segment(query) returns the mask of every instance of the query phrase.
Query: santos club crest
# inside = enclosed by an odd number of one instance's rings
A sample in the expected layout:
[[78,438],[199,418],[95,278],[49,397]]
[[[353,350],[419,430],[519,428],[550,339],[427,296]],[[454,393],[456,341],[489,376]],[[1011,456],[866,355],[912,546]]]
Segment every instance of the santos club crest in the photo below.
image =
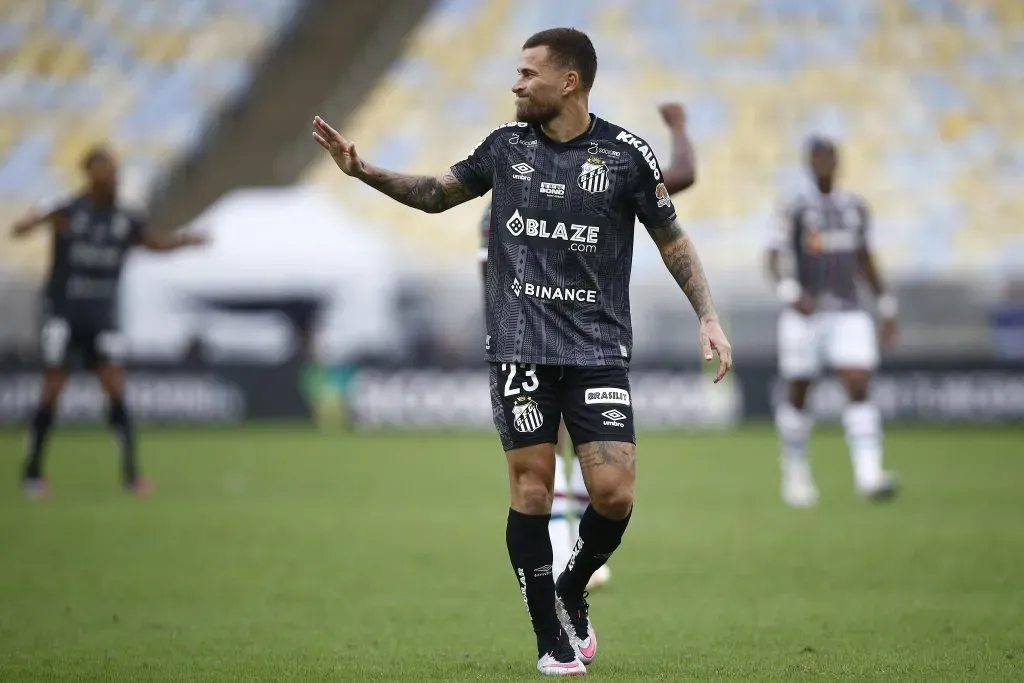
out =
[[578,184],[580,188],[588,192],[595,193],[599,193],[607,191],[609,183],[608,169],[604,160],[599,157],[591,155],[583,164],[581,172],[578,178]]
[[516,399],[512,409],[513,417],[513,424],[516,431],[523,433],[531,433],[540,428],[544,424],[543,415],[538,404],[531,397],[523,396]]

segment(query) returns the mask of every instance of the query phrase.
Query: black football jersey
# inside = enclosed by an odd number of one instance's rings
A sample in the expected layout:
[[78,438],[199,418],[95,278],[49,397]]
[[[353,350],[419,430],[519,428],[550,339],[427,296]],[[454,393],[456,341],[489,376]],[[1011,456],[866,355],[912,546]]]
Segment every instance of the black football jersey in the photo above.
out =
[[117,206],[98,206],[87,196],[78,196],[61,205],[55,212],[58,218],[57,228],[54,232],[51,269],[45,292],[50,307],[55,310],[80,312],[84,309],[110,313],[115,307],[122,268],[129,249],[140,242],[144,224],[141,218]]
[[486,313],[487,335],[485,346],[489,361],[576,366],[628,365],[633,350],[629,295],[635,219],[652,229],[668,225],[677,217],[653,150],[645,141],[613,124],[592,115],[589,130],[564,144],[550,139],[537,126],[518,122],[504,124],[491,132],[466,159],[451,167],[455,177],[477,196],[492,192],[487,247]]
[[866,202],[857,195],[842,191],[825,194],[815,190],[799,195],[783,205],[778,219],[773,246],[791,254],[796,277],[805,291],[815,298],[817,310],[849,310],[859,307],[857,288],[859,269],[858,252],[868,244],[870,225],[870,214]]

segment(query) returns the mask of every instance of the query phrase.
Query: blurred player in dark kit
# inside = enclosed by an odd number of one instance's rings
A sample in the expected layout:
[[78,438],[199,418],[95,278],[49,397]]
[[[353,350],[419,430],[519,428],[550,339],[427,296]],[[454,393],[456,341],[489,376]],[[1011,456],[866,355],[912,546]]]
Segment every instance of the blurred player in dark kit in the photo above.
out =
[[24,237],[43,225],[52,229],[52,260],[43,298],[43,321],[40,338],[41,356],[45,367],[40,402],[31,422],[22,479],[25,494],[35,497],[45,495],[48,487],[43,472],[44,452],[59,398],[72,366],[79,363],[95,372],[109,400],[109,422],[118,439],[123,487],[134,493],[145,493],[146,481],[141,477],[136,457],[134,430],[124,402],[124,374],[122,362],[127,348],[117,321],[117,297],[123,264],[132,247],[139,246],[158,251],[170,251],[207,242],[204,237],[188,234],[154,234],[146,230],[144,219],[118,202],[118,164],[112,152],[99,146],[87,153],[81,165],[87,178],[87,188],[79,194],[28,216],[14,224],[13,236]]

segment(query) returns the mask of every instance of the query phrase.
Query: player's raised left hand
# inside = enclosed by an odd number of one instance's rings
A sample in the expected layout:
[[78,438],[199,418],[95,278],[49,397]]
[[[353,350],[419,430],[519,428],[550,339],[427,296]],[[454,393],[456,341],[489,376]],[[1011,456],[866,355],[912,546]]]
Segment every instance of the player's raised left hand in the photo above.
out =
[[733,365],[731,345],[726,336],[718,320],[713,318],[701,320],[700,332],[702,349],[705,360],[709,361],[713,360],[713,352],[717,353],[719,360],[719,369],[713,382],[718,383],[731,369]]
[[685,110],[682,104],[677,102],[662,103],[659,107],[659,111],[666,125],[674,129],[681,129],[685,127],[686,121],[686,115]]
[[329,152],[339,169],[347,175],[358,177],[363,169],[363,164],[357,152],[354,144],[347,140],[336,130],[324,121],[320,116],[316,116],[313,121],[314,127],[313,138],[322,147]]

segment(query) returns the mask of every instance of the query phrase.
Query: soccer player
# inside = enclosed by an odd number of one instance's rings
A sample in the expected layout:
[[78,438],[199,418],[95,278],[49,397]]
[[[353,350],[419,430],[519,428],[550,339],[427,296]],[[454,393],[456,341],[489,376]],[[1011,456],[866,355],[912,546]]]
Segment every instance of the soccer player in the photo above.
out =
[[[716,382],[731,369],[731,348],[719,323],[705,274],[690,238],[680,227],[655,154],[642,139],[590,113],[587,100],[598,68],[595,50],[586,33],[557,27],[537,33],[524,42],[514,86],[517,121],[495,128],[466,158],[438,176],[410,175],[382,169],[362,160],[353,145],[319,117],[314,118],[314,139],[329,152],[340,169],[406,205],[434,214],[492,191],[492,215],[486,287],[487,350],[494,421],[506,454],[511,502],[505,531],[509,557],[536,634],[539,672],[550,675],[583,675],[596,654],[597,642],[585,593],[586,584],[619,546],[633,509],[636,457],[628,367],[632,352],[629,289],[635,218],[639,217],[659,247],[665,263],[698,314],[703,355],[710,361],[716,349],[720,360]],[[559,421],[563,416],[592,501],[581,518],[578,540],[564,572],[554,580],[552,546],[548,535]]]
[[[580,519],[590,502],[579,460],[571,453],[571,475],[567,470],[563,452],[566,436],[563,422],[560,426],[555,450],[556,458],[551,516],[548,528],[553,550],[553,574],[557,577],[566,566],[573,546],[578,538]],[[664,171],[664,181],[670,195],[682,192],[695,183],[695,170],[693,146],[686,131],[685,110],[681,104],[672,102],[660,105],[659,110],[670,132],[672,152],[670,164]],[[480,225],[481,245],[479,255],[485,286],[487,276],[488,242],[490,229],[491,205],[488,200]],[[589,592],[607,583],[612,575],[608,564],[604,564],[595,571],[586,587]],[[518,142],[518,132],[509,136],[509,142]]]
[[[814,422],[806,409],[807,392],[825,364],[836,370],[850,398],[842,419],[853,468],[856,491],[870,499],[888,498],[897,492],[897,481],[883,469],[881,414],[868,397],[869,380],[880,359],[874,319],[857,302],[857,280],[863,277],[877,298],[877,308],[882,319],[881,340],[886,347],[895,340],[897,300],[884,289],[870,247],[870,214],[865,199],[837,187],[838,151],[833,141],[814,137],[808,144],[808,161],[815,188],[784,204],[767,257],[767,265],[784,308],[778,320],[779,369],[781,377],[788,382],[788,398],[777,407],[776,425],[780,440],[781,496],[788,505],[808,508],[816,503],[818,496],[805,448]],[[783,274],[782,254],[790,254],[795,273]]]
[[134,494],[146,493],[146,484],[140,474],[136,458],[134,432],[123,398],[124,381],[121,361],[126,347],[117,325],[117,292],[124,259],[132,246],[139,245],[161,252],[206,243],[205,237],[194,235],[156,235],[145,231],[143,220],[117,203],[117,163],[112,153],[101,146],[88,152],[81,163],[89,184],[84,192],[46,210],[30,214],[13,226],[12,235],[22,238],[45,224],[53,230],[52,263],[44,294],[44,321],[40,337],[44,374],[40,402],[31,423],[22,480],[24,492],[32,498],[47,494],[47,483],[42,471],[44,454],[57,403],[73,362],[80,362],[95,372],[109,400],[109,422],[116,435],[120,451],[122,484]]

